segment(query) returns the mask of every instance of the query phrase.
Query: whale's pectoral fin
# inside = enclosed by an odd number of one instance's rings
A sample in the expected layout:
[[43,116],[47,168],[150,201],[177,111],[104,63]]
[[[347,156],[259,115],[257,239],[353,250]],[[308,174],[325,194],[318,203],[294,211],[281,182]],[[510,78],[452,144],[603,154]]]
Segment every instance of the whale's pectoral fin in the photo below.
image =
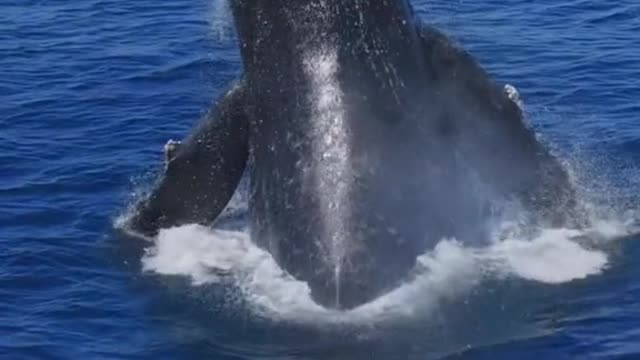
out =
[[448,127],[457,129],[456,151],[465,161],[465,166],[472,168],[480,180],[493,188],[495,193],[509,199],[516,198],[528,208],[549,219],[555,224],[568,224],[576,209],[576,196],[568,174],[560,162],[537,138],[535,133],[524,121],[523,105],[518,91],[512,86],[499,87],[468,53],[455,47],[445,35],[432,28],[424,27],[421,32],[427,72],[442,94],[438,98],[446,120],[454,123]]
[[169,141],[165,147],[165,170],[158,184],[151,194],[136,205],[135,211],[128,224],[128,230],[150,236],[156,235],[159,229],[191,223],[209,224],[222,212],[232,196],[243,174],[248,155],[248,118],[246,111],[243,86],[238,86],[225,95],[184,142]]

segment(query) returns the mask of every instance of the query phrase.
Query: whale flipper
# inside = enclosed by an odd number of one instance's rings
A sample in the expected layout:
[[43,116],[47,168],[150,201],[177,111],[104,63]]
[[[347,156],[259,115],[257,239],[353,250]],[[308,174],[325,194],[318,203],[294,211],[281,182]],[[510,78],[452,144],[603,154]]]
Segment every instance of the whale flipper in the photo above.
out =
[[560,162],[536,137],[535,132],[527,126],[518,93],[513,86],[499,87],[469,53],[453,45],[448,38],[437,30],[424,26],[420,34],[425,54],[428,76],[437,84],[441,117],[452,123],[447,124],[454,148],[465,159],[465,163],[484,184],[490,186],[494,195],[504,199],[516,199],[528,209],[554,224],[570,223],[576,208],[575,193],[570,183],[569,175]]
[[181,142],[170,142],[170,148],[165,148],[166,163],[164,172],[158,184],[151,194],[136,205],[135,211],[127,226],[128,230],[148,236],[156,235],[159,229],[191,223],[206,224],[213,222],[226,206],[233,194],[242,176],[248,157],[248,133],[249,124],[245,104],[244,86],[240,85],[235,87],[222,97],[187,139]]

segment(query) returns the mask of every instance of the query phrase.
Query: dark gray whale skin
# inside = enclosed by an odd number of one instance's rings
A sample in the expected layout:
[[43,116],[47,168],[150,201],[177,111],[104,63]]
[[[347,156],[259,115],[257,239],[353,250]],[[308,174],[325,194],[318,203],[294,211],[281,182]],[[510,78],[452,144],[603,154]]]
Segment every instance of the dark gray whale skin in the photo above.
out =
[[271,253],[282,268],[295,277],[308,283],[315,302],[330,308],[349,309],[367,303],[411,278],[417,257],[448,236],[467,243],[486,240],[485,225],[502,203],[515,203],[533,222],[554,225],[570,223],[576,201],[566,172],[523,121],[522,110],[489,77],[469,54],[453,45],[445,35],[417,20],[407,0],[231,0],[245,73],[217,103],[189,137],[168,152],[166,168],[153,192],[138,203],[127,228],[152,237],[161,229],[189,223],[211,224],[226,206],[244,173],[250,184],[249,215],[252,240]]

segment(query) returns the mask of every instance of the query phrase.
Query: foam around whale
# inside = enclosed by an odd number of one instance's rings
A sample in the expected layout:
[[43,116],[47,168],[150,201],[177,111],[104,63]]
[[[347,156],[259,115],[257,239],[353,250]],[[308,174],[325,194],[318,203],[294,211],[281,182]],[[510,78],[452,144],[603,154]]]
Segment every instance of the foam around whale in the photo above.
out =
[[593,228],[581,231],[573,229],[543,229],[531,239],[507,236],[486,247],[468,247],[453,239],[442,239],[433,250],[420,256],[414,278],[390,292],[368,303],[349,311],[340,311],[324,308],[313,301],[306,283],[295,279],[280,268],[269,253],[255,246],[246,231],[232,231],[212,229],[196,225],[188,225],[161,231],[154,245],[143,258],[144,271],[167,275],[189,276],[194,286],[215,283],[231,283],[239,288],[244,299],[256,313],[273,319],[306,323],[370,323],[403,318],[430,311],[442,300],[463,295],[487,279],[513,277],[546,284],[560,284],[601,274],[608,265],[608,254],[598,247],[581,245],[580,237],[587,234],[593,238],[598,237],[601,245],[628,233],[630,229],[624,223],[602,222]]

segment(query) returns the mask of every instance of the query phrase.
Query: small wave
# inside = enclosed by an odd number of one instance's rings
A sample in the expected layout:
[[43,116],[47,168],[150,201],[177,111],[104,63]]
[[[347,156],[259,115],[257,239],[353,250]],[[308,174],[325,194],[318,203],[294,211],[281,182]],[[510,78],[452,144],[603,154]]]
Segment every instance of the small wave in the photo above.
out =
[[143,81],[164,82],[174,80],[182,79],[186,77],[190,74],[199,69],[214,68],[214,62],[207,58],[193,58],[177,63],[171,64],[142,73],[133,74],[122,79],[126,81]]

